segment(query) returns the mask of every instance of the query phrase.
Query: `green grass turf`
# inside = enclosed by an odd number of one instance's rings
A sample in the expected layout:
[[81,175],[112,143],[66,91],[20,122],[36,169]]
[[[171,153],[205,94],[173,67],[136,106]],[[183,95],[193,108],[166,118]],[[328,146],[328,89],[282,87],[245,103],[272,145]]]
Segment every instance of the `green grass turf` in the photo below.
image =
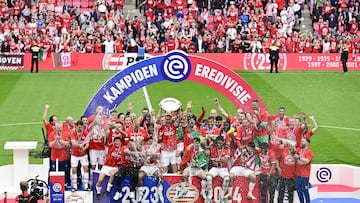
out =
[[[11,72],[0,72],[0,165],[12,164],[12,151],[3,149],[5,142],[14,140],[23,141],[34,140],[42,142],[41,128],[42,126],[41,119],[45,102],[49,102],[51,106],[48,115],[55,114],[62,120],[70,115],[77,119],[81,116],[91,98],[95,93],[115,72],[105,71],[96,71],[73,72],[63,71],[41,72],[37,74],[9,71]],[[314,115],[320,126],[334,126],[360,129],[359,122],[360,109],[358,105],[360,96],[360,72],[352,72],[348,75],[344,75],[339,72],[304,72],[282,72],[276,75],[263,72],[238,72],[257,92],[264,101],[271,113],[276,113],[280,106],[285,106],[289,115],[304,112]],[[360,166],[359,130],[348,130],[320,127],[312,139],[311,146],[315,153],[314,163],[347,163]],[[176,97],[185,105],[188,100],[193,101],[193,111],[198,115],[203,105],[208,111],[214,107],[213,99],[219,97],[222,105],[230,114],[234,114],[236,108],[219,93],[202,84],[187,81],[179,83],[162,82],[150,85],[147,88],[153,108],[157,109],[159,101],[166,97]],[[140,89],[127,98],[118,108],[119,112],[126,111],[127,105],[130,101],[134,106],[134,111],[139,112],[142,107],[146,105],[142,90]],[[41,143],[38,144],[38,149],[31,152],[32,155],[41,150]],[[31,163],[39,163],[41,159],[31,158]]]

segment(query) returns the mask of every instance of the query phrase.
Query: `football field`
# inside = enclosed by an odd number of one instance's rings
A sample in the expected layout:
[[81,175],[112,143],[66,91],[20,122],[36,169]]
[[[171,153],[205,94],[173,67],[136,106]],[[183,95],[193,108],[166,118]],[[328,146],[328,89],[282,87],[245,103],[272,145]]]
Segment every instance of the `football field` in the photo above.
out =
[[[301,71],[297,72],[282,72],[278,74],[270,74],[266,72],[236,72],[252,86],[265,103],[270,113],[277,113],[279,107],[284,106],[287,110],[287,115],[291,116],[303,112],[314,115],[320,127],[311,140],[311,146],[315,154],[314,163],[343,163],[360,166],[360,76],[360,72],[350,72],[348,76],[338,72],[310,72]],[[31,152],[32,156],[40,151],[43,140],[41,130],[43,126],[41,118],[46,101],[51,105],[48,115],[56,114],[60,120],[65,120],[66,116],[71,116],[76,120],[80,118],[92,97],[103,84],[117,72],[109,71],[43,71],[38,74],[32,74],[21,71],[0,72],[0,165],[12,164],[12,151],[3,149],[6,141],[39,141],[38,149]],[[236,112],[235,106],[221,94],[207,86],[189,81],[179,83],[161,82],[146,86],[152,106],[157,111],[160,100],[166,97],[173,97],[178,99],[185,105],[190,99],[193,103],[193,111],[198,115],[203,105],[209,111],[215,107],[213,100],[218,97],[225,110],[232,115]],[[140,89],[129,97],[117,108],[118,112],[126,112],[129,101],[133,104],[135,113],[140,113],[140,109],[146,105],[143,91]],[[41,159],[31,158],[31,163],[39,163]]]

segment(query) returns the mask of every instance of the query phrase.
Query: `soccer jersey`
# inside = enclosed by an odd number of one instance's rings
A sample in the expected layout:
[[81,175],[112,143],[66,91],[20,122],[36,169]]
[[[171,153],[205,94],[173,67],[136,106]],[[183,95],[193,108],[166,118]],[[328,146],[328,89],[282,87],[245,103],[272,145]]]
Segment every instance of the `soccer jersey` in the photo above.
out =
[[116,147],[115,145],[113,145],[109,147],[104,166],[117,167],[120,163],[122,166],[122,156],[124,152],[123,151],[124,148],[119,146],[120,147]]
[[288,147],[284,147],[281,153],[281,156],[279,161],[279,165],[281,169],[281,173],[280,176],[286,178],[295,178],[295,165],[296,161],[292,154],[292,153]]
[[170,124],[172,125],[168,127],[164,125],[161,126],[159,130],[159,139],[162,140],[162,150],[169,151],[176,150],[177,146],[177,137],[176,128],[174,124]]
[[271,171],[271,175],[272,174],[276,173],[276,170],[269,171],[271,170],[272,163],[273,164],[277,163],[276,162],[275,154],[272,150],[268,150],[266,154],[264,154],[260,152],[259,155],[261,171],[264,174],[269,174]]
[[[71,133],[71,141],[75,141],[79,144],[82,144],[87,142],[88,140],[89,142],[88,133],[86,130],[81,130],[83,131],[79,132],[76,130]],[[84,150],[85,149],[80,149],[80,147],[72,145],[71,151],[73,156],[80,157],[87,155],[88,151],[88,148]]]
[[236,139],[237,145],[238,147],[247,145],[251,142],[253,141],[254,135],[255,130],[253,126],[249,126],[248,128],[243,128],[245,127],[241,126],[237,129]]
[[241,166],[249,169],[254,171],[255,169],[255,164],[256,154],[253,152],[245,152],[245,150],[238,148],[237,148],[234,154],[234,161],[233,166]]
[[[61,141],[59,141],[55,143],[55,145],[50,149],[52,149],[51,151],[50,160],[55,161],[57,158],[58,160],[59,161],[65,161],[70,159],[69,151],[67,147],[64,145],[59,142]],[[57,139],[57,137],[61,137],[59,138],[61,139],[66,142],[66,141],[70,141],[70,133],[67,131],[62,131],[62,133],[58,135],[56,131],[52,131],[49,136],[48,141],[50,143]]]
[[224,157],[230,157],[230,149],[228,147],[224,147],[218,148],[217,146],[213,146],[211,149],[210,154],[210,159],[214,162],[218,163],[217,167],[228,168],[228,166],[227,162],[221,162],[220,159]]
[[311,149],[309,148],[305,149],[302,149],[298,150],[298,152],[299,156],[304,158],[310,160],[310,162],[306,164],[304,164],[299,160],[297,160],[296,165],[296,176],[309,177],[310,177],[311,165],[313,157],[313,153]]

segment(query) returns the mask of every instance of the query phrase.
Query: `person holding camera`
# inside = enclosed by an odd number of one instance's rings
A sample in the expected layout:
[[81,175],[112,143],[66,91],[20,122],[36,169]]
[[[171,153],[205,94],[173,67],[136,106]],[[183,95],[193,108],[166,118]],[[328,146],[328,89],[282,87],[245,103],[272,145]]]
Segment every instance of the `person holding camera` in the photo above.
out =
[[271,45],[269,49],[270,51],[270,57],[269,55],[270,63],[270,73],[274,72],[273,71],[274,66],[275,68],[276,73],[278,73],[278,68],[279,52],[279,48],[280,47],[276,46],[275,41],[272,43],[272,47]]
[[18,203],[37,203],[38,201],[38,199],[30,194],[28,192],[29,187],[29,183],[26,181],[21,181],[20,184],[20,188],[22,192],[22,193],[15,198],[15,202]]

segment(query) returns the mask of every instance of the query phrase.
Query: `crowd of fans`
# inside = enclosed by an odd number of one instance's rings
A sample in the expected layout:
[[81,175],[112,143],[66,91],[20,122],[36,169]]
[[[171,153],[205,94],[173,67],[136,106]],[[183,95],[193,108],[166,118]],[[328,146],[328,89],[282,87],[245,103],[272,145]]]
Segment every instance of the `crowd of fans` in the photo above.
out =
[[[90,0],[84,3],[79,0],[68,1],[54,0],[2,0],[0,4],[1,22],[0,30],[1,52],[29,52],[31,45],[35,43],[43,47],[43,51],[56,52],[106,53],[136,52],[139,47],[145,47],[147,53],[164,53],[175,49],[179,49],[191,53],[197,52],[218,53],[247,53],[251,52],[268,53],[270,45],[274,42],[280,48],[281,52],[292,53],[312,52],[323,53],[338,53],[344,43],[348,44],[350,53],[358,53],[360,48],[358,34],[359,13],[360,9],[359,2],[354,0],[332,0],[318,1],[312,0],[308,2],[301,0],[196,0],[146,0],[138,5],[143,16],[129,17],[129,11],[124,10],[124,0],[94,2]],[[304,9],[310,9],[314,31],[305,31],[302,25]]]

